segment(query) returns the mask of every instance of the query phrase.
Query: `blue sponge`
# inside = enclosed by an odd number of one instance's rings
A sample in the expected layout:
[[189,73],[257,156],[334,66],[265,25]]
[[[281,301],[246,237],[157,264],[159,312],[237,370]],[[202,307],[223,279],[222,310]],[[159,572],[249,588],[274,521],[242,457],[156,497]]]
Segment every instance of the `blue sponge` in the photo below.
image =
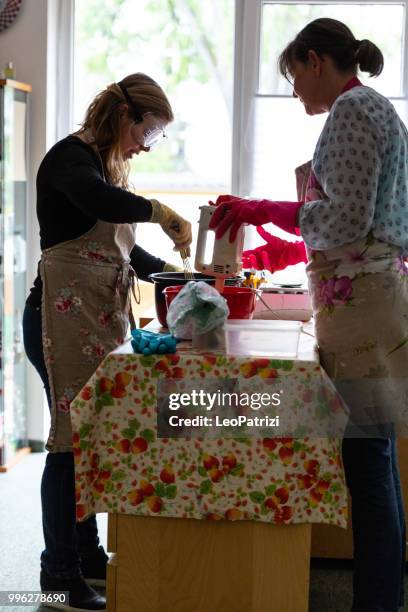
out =
[[146,330],[136,329],[131,331],[132,337],[131,343],[135,352],[147,355],[156,354],[175,353],[177,341],[176,338],[169,333],[167,334],[157,333]]

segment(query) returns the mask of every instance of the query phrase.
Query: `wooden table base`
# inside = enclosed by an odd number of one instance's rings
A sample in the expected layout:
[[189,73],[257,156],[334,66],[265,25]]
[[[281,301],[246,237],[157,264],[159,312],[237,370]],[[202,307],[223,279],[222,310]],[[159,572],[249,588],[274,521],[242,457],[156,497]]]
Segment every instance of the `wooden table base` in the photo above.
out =
[[115,553],[108,565],[107,596],[109,612],[277,612],[307,612],[308,608],[311,526],[307,524],[278,526],[252,521],[211,521],[188,519],[156,518],[109,514],[108,533],[108,550]]

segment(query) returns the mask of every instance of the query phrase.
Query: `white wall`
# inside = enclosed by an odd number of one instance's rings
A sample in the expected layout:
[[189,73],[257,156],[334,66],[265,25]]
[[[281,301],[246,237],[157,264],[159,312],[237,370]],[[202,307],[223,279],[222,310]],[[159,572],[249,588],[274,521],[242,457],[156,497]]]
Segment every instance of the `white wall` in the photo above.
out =
[[[37,263],[40,257],[39,240],[39,232],[35,208],[35,177],[40,162],[46,151],[47,145],[46,113],[47,109],[47,28],[48,0],[24,0],[16,21],[7,29],[0,33],[0,70],[8,61],[12,61],[16,75],[16,80],[31,84],[33,89],[30,99],[29,110],[29,185],[28,218],[28,282],[30,286],[36,274]],[[28,400],[29,404],[28,439],[40,440],[44,438],[43,387],[36,371],[29,364],[28,377]]]

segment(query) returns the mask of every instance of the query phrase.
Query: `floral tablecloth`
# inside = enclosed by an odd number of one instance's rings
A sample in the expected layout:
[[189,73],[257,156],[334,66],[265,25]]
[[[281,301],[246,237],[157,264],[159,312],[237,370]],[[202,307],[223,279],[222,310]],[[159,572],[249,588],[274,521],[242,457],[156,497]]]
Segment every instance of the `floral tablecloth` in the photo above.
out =
[[129,342],[106,357],[87,384],[71,404],[76,477],[77,519],[82,520],[92,513],[105,512],[150,516],[177,517],[216,520],[256,520],[277,524],[318,522],[347,527],[347,496],[341,456],[341,438],[240,437],[206,438],[161,438],[157,437],[156,386],[159,378],[239,377],[261,381],[267,378],[291,377],[296,401],[314,407],[317,414],[321,408],[320,388],[326,388],[328,400],[335,408],[338,401],[331,385],[312,351],[296,360],[247,358],[205,353],[184,347],[173,355],[156,355],[147,357],[133,353]]

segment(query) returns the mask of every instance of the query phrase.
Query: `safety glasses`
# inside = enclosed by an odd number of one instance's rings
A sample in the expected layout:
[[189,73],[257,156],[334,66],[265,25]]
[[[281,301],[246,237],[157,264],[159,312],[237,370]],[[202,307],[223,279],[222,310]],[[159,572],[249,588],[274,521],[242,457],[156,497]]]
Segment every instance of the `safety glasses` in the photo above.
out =
[[[163,127],[155,125],[150,127],[146,127],[143,132],[143,142],[139,142],[143,147],[151,149],[161,142],[163,142],[166,137]],[[143,123],[145,117],[154,114],[150,112],[142,114],[134,102],[123,84],[120,81],[118,84],[129,106],[129,108],[135,124]]]
[[166,137],[166,135],[163,128],[159,126],[154,127],[145,129],[143,134],[144,140],[144,147],[148,148],[152,148],[163,142]]

